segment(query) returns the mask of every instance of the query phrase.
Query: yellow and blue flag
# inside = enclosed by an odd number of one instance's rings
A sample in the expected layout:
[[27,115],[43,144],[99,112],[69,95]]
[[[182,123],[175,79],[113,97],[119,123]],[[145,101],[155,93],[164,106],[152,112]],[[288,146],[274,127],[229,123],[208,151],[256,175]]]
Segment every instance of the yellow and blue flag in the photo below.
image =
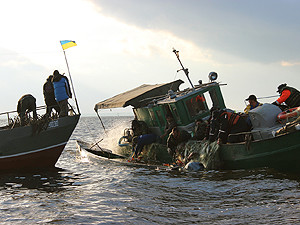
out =
[[64,50],[71,47],[76,46],[78,45],[74,42],[76,41],[66,40],[62,40],[64,41],[60,41],[61,45],[63,49]]

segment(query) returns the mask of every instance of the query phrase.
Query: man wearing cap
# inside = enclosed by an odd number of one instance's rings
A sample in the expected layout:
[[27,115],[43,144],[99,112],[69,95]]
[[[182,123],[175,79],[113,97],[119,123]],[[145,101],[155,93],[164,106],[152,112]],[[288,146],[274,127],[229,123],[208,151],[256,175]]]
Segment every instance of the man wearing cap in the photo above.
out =
[[300,106],[300,92],[296,89],[292,87],[287,86],[287,84],[282,84],[278,86],[278,88],[277,92],[280,93],[280,97],[274,102],[271,104],[280,105],[284,102],[290,108],[292,108]]
[[245,100],[249,102],[249,103],[245,109],[244,110],[245,114],[248,114],[249,111],[257,107],[262,105],[262,103],[259,103],[257,100],[256,96],[255,95],[251,95]]

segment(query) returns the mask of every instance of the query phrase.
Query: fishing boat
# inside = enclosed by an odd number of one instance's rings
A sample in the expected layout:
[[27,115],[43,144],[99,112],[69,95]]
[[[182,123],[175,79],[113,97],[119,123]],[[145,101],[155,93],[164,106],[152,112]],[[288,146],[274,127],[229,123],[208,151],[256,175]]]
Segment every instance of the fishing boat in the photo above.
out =
[[[166,119],[167,115],[172,115],[179,128],[192,133],[195,125],[195,120],[200,119],[207,120],[210,115],[210,110],[213,106],[222,109],[226,109],[225,102],[221,90],[222,84],[216,81],[218,77],[216,72],[209,73],[209,83],[203,83],[200,81],[197,85],[192,84],[188,76],[188,69],[183,66],[179,58],[178,50],[173,50],[182,67],[179,71],[183,70],[192,86],[183,90],[179,90],[179,86],[184,82],[180,79],[169,83],[150,85],[145,84],[126,92],[100,102],[96,104],[94,108],[99,118],[98,110],[132,106],[134,115],[137,120],[146,123],[150,132],[158,135],[162,135],[167,123]],[[277,122],[277,115],[282,112],[277,106],[270,104],[266,104],[250,111],[249,116],[253,125],[253,129],[243,135],[248,137],[245,141],[238,143],[218,144],[214,154],[209,154],[213,157],[217,157],[220,162],[217,167],[211,169],[246,169],[262,167],[268,167],[286,171],[300,171],[300,131],[294,128],[299,125],[299,121],[293,124],[294,129],[292,129],[288,132],[277,132],[285,129],[288,124]],[[120,147],[126,145],[124,141],[130,142],[130,127],[119,140]],[[203,147],[203,142],[198,142],[199,149]],[[200,155],[199,160],[206,157],[201,156],[202,152],[199,150]],[[206,147],[205,154],[212,149]]]
[[100,147],[98,143],[92,144],[90,144],[86,142],[80,140],[76,140],[76,142],[77,146],[80,151],[85,151],[90,153],[93,155],[97,155],[95,156],[101,157],[105,159],[124,159],[127,157],[113,153],[111,150],[104,148]]
[[[28,111],[28,104],[25,104],[26,111],[19,114],[17,111],[21,112],[23,101],[20,105],[20,109],[18,101],[18,109],[20,110],[1,113],[0,116],[8,116],[6,125],[0,126],[0,171],[32,169],[54,167],[76,126],[79,120],[81,114],[79,108],[66,56],[65,49],[76,45],[75,41],[61,41],[61,43],[67,66],[72,89],[76,105],[76,110],[69,104],[68,109],[64,116],[59,116],[57,112],[55,114],[47,111],[47,106],[36,107],[35,104],[30,106]],[[41,116],[36,113],[40,110],[44,110],[48,113],[45,113]],[[56,69],[53,74],[59,73]],[[36,109],[34,113],[32,112],[33,108]],[[1,118],[0,122],[3,123],[2,117]],[[69,80],[65,77],[67,81]]]
[[39,168],[54,167],[64,148],[68,141],[80,118],[80,114],[75,114],[75,112],[71,115],[60,118],[51,118],[39,117],[37,121],[32,121],[26,125],[22,126],[18,125],[17,118],[14,120],[11,115],[17,112],[14,111],[2,113],[0,115],[7,115],[8,120],[7,125],[0,127],[0,171],[14,170],[19,169],[34,169]]
[[101,160],[113,163],[117,165],[123,165],[135,167],[145,167],[155,169],[162,169],[162,168],[166,169],[168,167],[163,165],[155,164],[150,164],[145,162],[128,160],[128,157],[121,155],[113,153],[111,150],[104,148],[100,147],[97,143],[92,144],[85,142],[81,140],[76,140],[77,148],[82,158],[86,158],[89,160],[93,160],[93,159],[97,160]]

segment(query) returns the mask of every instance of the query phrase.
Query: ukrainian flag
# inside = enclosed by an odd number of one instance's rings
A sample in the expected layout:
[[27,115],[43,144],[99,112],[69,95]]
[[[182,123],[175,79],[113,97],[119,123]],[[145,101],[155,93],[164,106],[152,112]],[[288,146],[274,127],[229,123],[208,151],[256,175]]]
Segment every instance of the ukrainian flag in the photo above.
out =
[[66,40],[62,40],[64,41],[60,41],[61,45],[63,49],[64,50],[71,47],[76,46],[78,45],[74,42],[76,41]]

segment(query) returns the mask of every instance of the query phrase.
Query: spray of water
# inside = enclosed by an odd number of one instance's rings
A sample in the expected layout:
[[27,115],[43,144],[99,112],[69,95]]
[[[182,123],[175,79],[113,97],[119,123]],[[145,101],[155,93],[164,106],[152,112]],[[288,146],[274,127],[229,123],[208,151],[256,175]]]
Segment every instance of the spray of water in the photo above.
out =
[[125,129],[130,127],[130,125],[131,121],[127,118],[122,119],[124,120],[119,120],[111,121],[110,126],[105,135],[99,138],[103,138],[103,140],[101,143],[101,147],[103,147],[113,151],[115,153],[119,153],[120,149],[118,143],[120,138],[124,135],[124,131]]

